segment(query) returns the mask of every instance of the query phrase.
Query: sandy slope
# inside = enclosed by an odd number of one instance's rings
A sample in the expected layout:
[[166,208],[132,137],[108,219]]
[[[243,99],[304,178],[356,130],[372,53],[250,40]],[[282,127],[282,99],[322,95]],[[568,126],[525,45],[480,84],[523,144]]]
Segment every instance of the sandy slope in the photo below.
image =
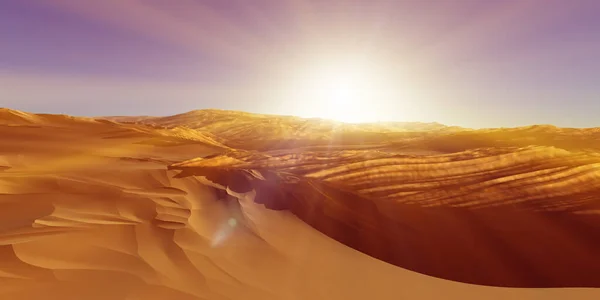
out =
[[600,207],[600,157],[586,154],[576,154],[555,148],[531,147],[523,149],[489,149],[445,155],[425,156],[411,156],[370,151],[336,151],[260,154],[237,151],[218,156],[175,164],[170,168],[184,171],[177,177],[203,176],[241,192],[256,190],[257,194],[255,201],[275,210],[289,210],[307,223],[336,240],[370,255],[401,267],[438,277],[465,282],[497,286],[532,287],[600,287],[600,266],[598,237],[600,226],[598,211]]
[[[251,163],[266,176],[265,166],[255,166],[263,162],[283,181],[282,190],[289,190],[288,184],[313,183],[330,196],[347,190],[338,185],[342,181],[363,199],[373,199],[373,187],[358,187],[346,178],[336,185],[335,166],[352,166],[340,160],[344,152],[329,156],[333,164],[319,173],[308,167],[293,174],[294,167],[314,158],[328,158],[304,151],[305,158],[284,168],[276,155],[291,155],[286,152],[245,154],[220,146],[212,137],[183,129],[171,130],[93,120],[11,113],[0,125],[0,173],[0,299],[403,299],[598,299],[600,290],[591,288],[531,289],[500,288],[466,284],[428,276],[389,264],[351,248],[314,229],[309,224],[337,239],[335,227],[329,232],[316,220],[288,207],[282,210],[276,202],[263,204],[265,188],[253,181],[231,182],[238,175],[199,177],[187,176],[167,167],[199,171],[198,166],[176,163],[204,156],[214,157],[195,163],[213,164],[219,169],[246,170],[238,164]],[[499,167],[503,160],[484,151],[465,154],[459,159],[453,155],[422,158],[430,164],[458,164],[450,166],[431,165],[431,169],[449,171],[427,173],[430,181],[443,182],[441,178],[451,176],[475,182],[488,182],[479,175],[481,168],[510,169],[513,175],[524,173],[522,168]],[[536,148],[520,156],[525,164],[545,166],[547,155],[559,158],[554,162],[565,166],[548,176],[577,179],[582,191],[592,193],[597,183],[593,156],[580,157],[560,150],[544,151]],[[592,266],[597,262],[593,245],[580,244],[589,236],[580,228],[562,227],[554,223],[540,223],[533,219],[524,226],[551,225],[568,232],[555,234],[561,248],[552,253],[578,255]],[[358,211],[348,193],[333,199],[306,195],[304,203],[332,205],[321,220],[340,219],[350,221],[344,211],[349,208]],[[571,192],[571,199],[588,199],[588,204],[559,205],[565,212],[575,210],[595,219],[595,198],[576,198],[579,194]],[[347,156],[362,168],[373,167],[359,163],[391,153],[358,150]],[[490,201],[502,204],[506,199],[498,192],[509,190],[507,186],[490,192]],[[469,226],[456,228],[458,233],[476,229],[482,225],[467,217],[463,222]],[[564,184],[537,192],[552,195],[565,188]],[[496,246],[493,242],[474,234],[481,247]],[[516,222],[500,213],[492,224]],[[512,256],[497,252],[494,257],[511,265]],[[413,210],[412,225],[418,227],[421,212]],[[457,203],[479,207],[482,203],[468,199]],[[387,211],[387,215],[409,216],[400,209]],[[420,176],[413,185],[429,191]],[[438,240],[440,227],[432,226],[430,234]],[[447,262],[435,261],[437,265],[456,268]],[[389,191],[400,186],[388,181]],[[375,234],[385,242],[391,237]],[[476,157],[487,161],[469,162]],[[229,189],[213,182],[227,183]],[[244,184],[249,192],[240,194]],[[230,161],[221,161],[225,152]],[[446,210],[432,216],[443,217]],[[420,252],[436,252],[421,247]],[[358,219],[373,216],[357,214]],[[559,240],[570,235],[573,239]]]

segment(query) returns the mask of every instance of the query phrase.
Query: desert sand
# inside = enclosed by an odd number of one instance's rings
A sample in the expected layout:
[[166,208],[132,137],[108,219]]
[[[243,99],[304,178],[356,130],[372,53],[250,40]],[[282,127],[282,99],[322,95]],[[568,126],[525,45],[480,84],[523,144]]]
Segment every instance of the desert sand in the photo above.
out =
[[0,299],[431,299],[600,299],[600,129],[559,128],[547,125],[514,128],[474,130],[432,123],[344,124],[323,120],[211,110],[196,111],[169,117],[118,117],[90,118],[36,114],[0,108]]

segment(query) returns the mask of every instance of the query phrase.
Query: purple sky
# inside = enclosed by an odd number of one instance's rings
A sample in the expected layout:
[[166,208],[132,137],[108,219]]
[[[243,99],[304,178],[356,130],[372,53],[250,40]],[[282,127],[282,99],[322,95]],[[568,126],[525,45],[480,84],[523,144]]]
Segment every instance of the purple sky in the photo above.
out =
[[408,79],[399,79],[398,85],[409,85],[422,96],[411,99],[397,99],[419,108],[412,114],[400,113],[401,105],[388,104],[388,117],[398,121],[431,121],[470,127],[508,127],[541,123],[572,127],[600,127],[600,0],[387,0],[126,0],[85,1],[77,0],[0,0],[0,106],[35,112],[64,113],[76,115],[169,115],[194,109],[217,108],[294,115],[303,104],[278,92],[282,81],[305,61],[329,51],[336,54],[361,53],[392,70],[400,70]]

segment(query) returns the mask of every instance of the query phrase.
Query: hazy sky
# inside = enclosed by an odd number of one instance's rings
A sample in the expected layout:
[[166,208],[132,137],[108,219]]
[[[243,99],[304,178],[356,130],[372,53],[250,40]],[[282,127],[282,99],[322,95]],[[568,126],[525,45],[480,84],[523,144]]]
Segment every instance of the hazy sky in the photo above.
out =
[[[578,127],[600,127],[600,0],[363,0],[78,0],[0,0],[0,106],[34,112],[65,113],[75,115],[169,115],[194,109],[217,108],[281,114],[319,115],[319,111],[334,109],[306,96],[294,82],[300,76],[312,76],[309,70],[319,70],[319,66],[342,57],[360,57],[379,71],[395,98],[378,101],[365,96],[372,113],[384,120],[409,121],[431,121],[470,127],[518,126],[539,123]],[[339,60],[352,65],[352,59]]]

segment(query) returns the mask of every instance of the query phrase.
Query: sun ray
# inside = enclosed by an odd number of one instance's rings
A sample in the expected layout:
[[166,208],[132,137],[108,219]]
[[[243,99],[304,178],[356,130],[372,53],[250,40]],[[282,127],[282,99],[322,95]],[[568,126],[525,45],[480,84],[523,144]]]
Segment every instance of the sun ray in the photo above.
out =
[[253,56],[260,52],[261,43],[228,20],[209,8],[196,1],[177,1],[181,5],[169,7],[174,11],[170,14],[163,8],[140,1],[122,1],[112,0],[89,2],[85,2],[74,0],[57,0],[43,3],[74,14],[112,26],[133,31],[138,34],[161,40],[192,50],[209,55],[224,62],[235,63],[243,65],[250,65],[256,62]]
[[430,46],[424,49],[420,49],[420,57],[436,58],[439,60],[443,60],[450,56],[461,53],[465,53],[469,50],[484,45],[489,44],[504,37],[509,37],[514,38],[521,34],[528,33],[524,28],[533,28],[532,24],[544,22],[556,15],[561,10],[556,10],[540,11],[539,8],[547,4],[547,1],[539,0],[531,0],[527,1],[511,1],[491,2],[486,5],[491,5],[494,7],[484,10],[486,13],[480,14],[472,18],[470,18],[459,26],[447,32],[444,36],[436,37],[437,40]]

